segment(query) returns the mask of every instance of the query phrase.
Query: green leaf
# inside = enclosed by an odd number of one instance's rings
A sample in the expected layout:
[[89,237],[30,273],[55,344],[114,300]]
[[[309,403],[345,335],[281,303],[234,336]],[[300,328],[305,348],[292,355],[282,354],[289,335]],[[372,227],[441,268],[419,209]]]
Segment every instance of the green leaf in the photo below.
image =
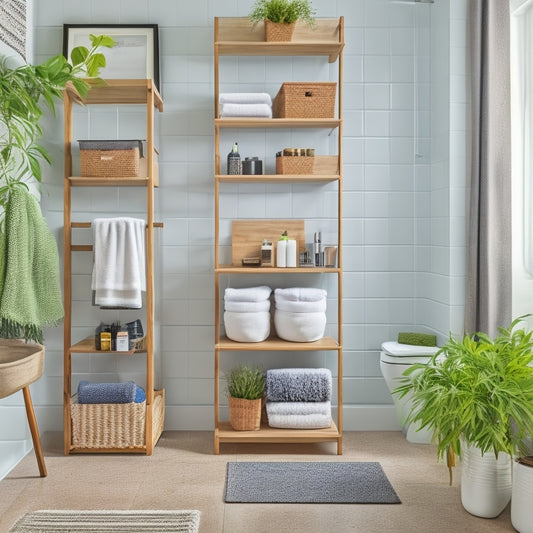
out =
[[72,49],[71,54],[71,60],[73,65],[76,66],[84,63],[89,55],[89,50],[83,46],[79,46]]

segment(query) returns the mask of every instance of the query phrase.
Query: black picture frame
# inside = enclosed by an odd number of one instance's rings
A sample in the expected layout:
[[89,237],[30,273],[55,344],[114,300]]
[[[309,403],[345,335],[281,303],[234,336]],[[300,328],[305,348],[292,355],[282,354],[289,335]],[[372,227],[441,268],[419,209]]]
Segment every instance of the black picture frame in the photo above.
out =
[[[108,35],[114,38],[117,43],[113,48],[104,50],[107,66],[101,71],[101,77],[111,79],[115,78],[136,79],[142,79],[151,78],[159,91],[160,89],[159,41],[158,24],[63,24],[63,54],[66,58],[70,58],[70,53],[73,48],[81,45],[90,47],[89,35]],[[142,51],[145,56],[143,62]]]

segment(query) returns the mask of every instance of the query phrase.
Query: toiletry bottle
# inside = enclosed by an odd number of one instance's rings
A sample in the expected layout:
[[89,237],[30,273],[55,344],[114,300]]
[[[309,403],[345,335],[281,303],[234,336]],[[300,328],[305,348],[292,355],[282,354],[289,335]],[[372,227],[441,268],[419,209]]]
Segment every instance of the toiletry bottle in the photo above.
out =
[[286,257],[287,253],[287,246],[288,238],[287,231],[284,231],[279,240],[277,244],[276,257],[276,266],[280,268],[286,267],[287,265]]
[[227,159],[227,175],[238,175],[242,174],[242,164],[240,155],[238,151],[238,144],[236,141],[233,146],[232,151],[228,154]]
[[122,352],[129,351],[129,340],[128,329],[125,325],[117,332],[116,339],[116,350]]
[[288,239],[286,249],[286,266],[288,267],[295,268],[297,265],[297,241],[294,239]]
[[272,242],[270,242],[266,239],[264,239],[261,248],[261,266],[266,267],[273,267],[273,247]]

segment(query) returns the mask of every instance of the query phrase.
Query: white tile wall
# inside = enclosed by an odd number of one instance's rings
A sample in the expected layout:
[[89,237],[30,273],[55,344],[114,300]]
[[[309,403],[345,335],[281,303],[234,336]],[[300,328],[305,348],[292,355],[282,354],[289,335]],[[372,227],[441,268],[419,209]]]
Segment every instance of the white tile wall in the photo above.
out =
[[[395,428],[391,397],[379,372],[379,344],[403,330],[435,331],[441,340],[461,328],[464,266],[464,213],[467,82],[464,2],[436,0],[434,4],[398,3],[387,0],[313,0],[319,17],[345,16],[344,107],[344,288],[343,292],[345,429]],[[213,259],[213,95],[212,16],[246,16],[253,0],[200,0],[193,3],[173,0],[41,0],[35,3],[35,63],[61,51],[62,23],[159,23],[162,88],[166,111],[157,120],[161,183],[158,193],[159,219],[165,223],[157,253],[161,268],[160,280],[161,364],[167,396],[167,429],[212,429]],[[335,192],[330,188],[262,186],[226,187],[222,200],[222,254],[229,255],[230,220],[237,217],[300,217],[306,219],[309,233],[320,230],[335,232]],[[315,58],[293,59],[223,58],[222,90],[266,90],[274,96],[282,80],[333,76],[335,69]],[[58,328],[47,333],[47,370],[35,391],[34,401],[44,420],[41,430],[61,427],[62,329]],[[135,108],[117,111],[105,109],[76,112],[75,138],[143,135],[144,119]],[[327,152],[336,140],[323,140],[316,132],[267,134],[230,132],[223,138],[221,153],[228,152],[234,139],[239,139],[243,155],[258,155],[272,167],[276,150],[297,140]],[[61,109],[58,105],[58,119],[46,118],[46,141],[55,155],[54,167],[46,171],[42,206],[61,247],[62,201]],[[90,220],[95,214],[139,211],[142,206],[132,191],[75,190],[74,204],[77,220]],[[103,316],[89,305],[90,254],[74,254],[74,340],[90,333]],[[76,378],[129,373],[120,360],[93,358],[76,359]],[[298,354],[297,363],[329,366],[336,372],[331,356],[320,354]],[[334,296],[334,287],[320,276],[311,280],[294,276],[283,284],[325,284]],[[369,422],[366,409],[377,405],[378,421]],[[280,353],[264,365],[287,364]],[[224,362],[225,368],[249,354],[237,354]],[[230,276],[226,283],[236,286],[243,281]],[[335,313],[328,314],[328,327],[335,325]],[[0,404],[0,416],[13,407]]]

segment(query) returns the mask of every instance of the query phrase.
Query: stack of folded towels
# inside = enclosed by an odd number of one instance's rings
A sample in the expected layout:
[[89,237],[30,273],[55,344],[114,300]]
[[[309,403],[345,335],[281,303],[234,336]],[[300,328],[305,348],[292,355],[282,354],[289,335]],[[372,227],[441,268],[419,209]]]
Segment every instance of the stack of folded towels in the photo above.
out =
[[288,288],[275,290],[275,307],[274,322],[277,334],[282,339],[294,342],[310,342],[318,340],[324,336],[326,320],[327,291],[317,288]]
[[83,380],[78,383],[78,403],[83,404],[111,404],[134,403],[143,403],[146,399],[145,391],[132,381],[121,383],[93,383]]
[[332,383],[331,373],[328,369],[320,368],[316,369],[310,368],[289,368],[287,369],[268,369],[266,376],[266,409],[269,426],[278,428],[295,429],[311,429],[328,428],[331,424],[331,405]]
[[262,342],[270,335],[270,297],[272,290],[269,286],[256,286],[258,287],[240,288],[226,288],[224,299],[224,324],[227,337],[238,342]]
[[245,117],[268,118],[272,118],[272,101],[271,96],[267,93],[221,93],[219,97],[220,111],[219,110],[220,117]]

